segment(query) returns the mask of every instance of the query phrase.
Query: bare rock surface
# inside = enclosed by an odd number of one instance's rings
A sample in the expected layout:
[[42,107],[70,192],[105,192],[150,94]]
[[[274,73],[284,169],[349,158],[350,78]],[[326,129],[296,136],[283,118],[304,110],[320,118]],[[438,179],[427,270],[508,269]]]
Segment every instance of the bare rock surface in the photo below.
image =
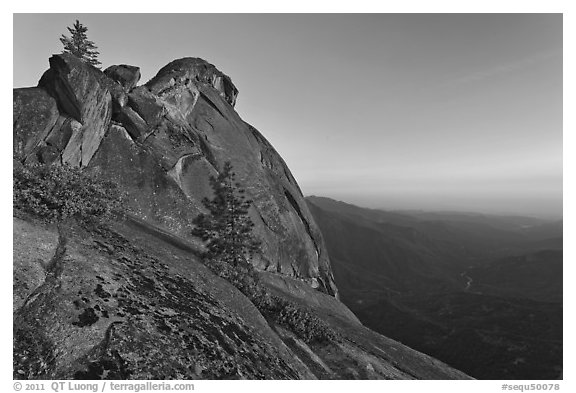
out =
[[190,237],[191,221],[203,208],[201,200],[211,195],[208,178],[217,173],[226,161],[231,161],[240,182],[254,203],[250,213],[256,225],[255,232],[264,245],[263,251],[254,261],[256,268],[296,278],[325,293],[336,296],[337,292],[322,237],[303,199],[300,189],[283,160],[260,132],[243,121],[233,107],[239,92],[229,77],[201,58],[185,58],[173,61],[161,69],[155,77],[144,85],[136,87],[140,73],[137,67],[122,65],[109,67],[104,73],[70,55],[62,54],[50,57],[50,69],[42,76],[38,88],[14,90],[14,129],[15,153],[23,162],[60,163],[83,167],[102,174],[122,185],[129,194],[129,208],[142,218],[185,237]]
[[56,100],[47,93],[44,89],[38,88],[23,88],[21,89],[14,89],[13,94],[13,152],[16,159],[24,160],[37,149],[38,145],[42,143],[55,124],[59,116]]
[[128,92],[134,88],[137,84],[141,76],[139,67],[128,65],[123,64],[121,65],[115,65],[111,66],[104,70],[104,74],[113,80],[117,82]]
[[[41,230],[33,222],[15,219],[16,236],[24,242],[34,242],[38,234],[47,239],[59,238],[45,278],[15,311],[14,325],[15,343],[15,377],[50,379],[219,379],[269,379],[298,378],[298,373],[282,359],[278,351],[240,316],[211,294],[206,285],[198,285],[199,277],[176,269],[129,242],[121,235],[112,230],[100,227],[87,229],[71,226],[59,234],[54,228]],[[17,272],[22,273],[25,265],[19,264]],[[231,286],[223,281],[218,286]]]
[[71,164],[77,166],[87,166],[90,160],[99,146],[102,138],[108,130],[112,114],[112,96],[110,91],[102,81],[102,73],[95,68],[84,63],[74,56],[69,54],[61,54],[50,57],[50,69],[46,71],[40,80],[39,85],[42,88],[56,100],[61,115],[70,117],[82,125],[78,137],[73,140],[78,145],[79,155],[79,160],[74,160]]
[[[69,223],[60,227],[44,225],[27,216],[14,217],[14,235],[17,252],[14,265],[15,277],[27,277],[28,291],[19,291],[14,308],[14,379],[420,379],[461,379],[467,376],[437,361],[366,329],[345,312],[317,314],[341,333],[341,338],[332,342],[305,343],[289,330],[269,322],[244,295],[226,281],[216,276],[197,260],[195,246],[147,223],[119,218],[109,226]],[[319,309],[337,309],[336,305],[322,306],[326,299],[337,300],[317,291],[311,291],[319,297],[308,304]],[[44,261],[33,276],[29,257]],[[278,290],[278,295],[291,300],[293,291]]]

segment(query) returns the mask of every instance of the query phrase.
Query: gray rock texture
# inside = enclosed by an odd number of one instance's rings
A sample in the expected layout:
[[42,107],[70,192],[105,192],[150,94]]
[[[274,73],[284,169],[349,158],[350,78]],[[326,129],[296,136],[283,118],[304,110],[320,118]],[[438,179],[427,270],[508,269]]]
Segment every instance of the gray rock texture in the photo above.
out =
[[119,220],[110,226],[71,225],[61,228],[44,224],[30,217],[17,215],[14,219],[14,338],[13,371],[15,379],[350,379],[467,379],[466,375],[438,361],[367,329],[335,298],[312,289],[301,281],[264,272],[264,279],[275,294],[307,307],[339,333],[343,339],[332,342],[305,343],[292,332],[267,320],[246,297],[228,282],[214,275],[190,250],[193,246],[143,221]]
[[87,166],[98,147],[110,124],[112,113],[112,96],[110,90],[103,81],[102,73],[95,68],[86,64],[71,54],[63,54],[50,57],[50,69],[43,74],[38,86],[43,88],[56,100],[61,115],[70,117],[82,125],[74,142],[79,146],[79,157],[75,157],[75,160],[69,163],[76,166]]
[[198,58],[185,58],[173,61],[164,67],[146,84],[136,87],[141,73],[137,67],[122,65],[112,66],[102,72],[67,53],[50,57],[50,69],[44,73],[37,88],[14,89],[14,156],[23,162],[60,163],[83,167],[106,176],[120,184],[128,193],[128,207],[137,217],[189,239],[192,219],[203,210],[202,198],[212,196],[208,181],[227,160],[231,162],[240,182],[254,202],[250,214],[256,225],[255,231],[263,244],[263,252],[252,261],[258,269],[298,279],[319,290],[333,296],[337,295],[328,257],[321,235],[308,209],[298,185],[283,160],[261,133],[242,120],[234,108],[238,91],[229,77],[207,62]]
[[[126,194],[126,209],[107,224],[67,221],[51,226],[21,211],[14,210],[13,378],[17,379],[442,379],[467,379],[465,374],[365,328],[344,304],[340,303],[324,242],[293,176],[283,160],[261,133],[241,119],[234,109],[238,93],[230,78],[202,59],[188,58],[172,61],[147,83],[137,87],[139,71],[132,66],[109,67],[105,73],[69,55],[54,55],[37,88],[14,89],[14,163],[68,164],[117,182]],[[214,274],[199,257],[203,244],[191,235],[192,221],[203,210],[202,199],[211,196],[209,177],[215,174],[229,160],[253,204],[249,212],[264,249],[252,261],[269,293],[310,312],[333,329],[336,338],[327,341],[305,342],[260,310],[232,284]]]
[[59,116],[56,101],[44,90],[40,88],[25,88],[13,90],[13,154],[16,159],[24,160],[36,151],[41,143],[43,143],[47,136],[54,126]]
[[122,64],[124,65],[115,65],[111,66],[104,70],[104,74],[113,80],[117,82],[127,91],[132,90],[137,84],[141,76],[139,67],[128,65]]

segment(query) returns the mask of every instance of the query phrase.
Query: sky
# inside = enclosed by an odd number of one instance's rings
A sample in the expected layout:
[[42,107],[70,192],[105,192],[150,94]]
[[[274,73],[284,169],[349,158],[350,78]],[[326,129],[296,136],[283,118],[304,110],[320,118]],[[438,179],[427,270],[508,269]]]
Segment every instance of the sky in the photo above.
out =
[[562,57],[562,14],[135,14],[15,14],[13,20],[13,87],[34,86],[48,66],[49,55],[61,52],[60,36],[78,18],[88,29],[88,37],[98,45],[102,65],[127,64],[140,66],[143,84],[172,59],[190,56],[205,58],[231,77],[240,92],[235,108],[242,118],[260,130],[283,157],[306,195],[326,196],[363,206],[390,210],[399,209],[446,210],[562,217]]

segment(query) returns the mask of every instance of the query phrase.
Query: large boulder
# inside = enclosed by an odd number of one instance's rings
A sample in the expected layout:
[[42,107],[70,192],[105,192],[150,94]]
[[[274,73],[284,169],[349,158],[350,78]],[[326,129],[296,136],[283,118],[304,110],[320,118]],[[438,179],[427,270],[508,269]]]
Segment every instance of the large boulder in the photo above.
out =
[[213,65],[200,58],[187,57],[175,60],[163,67],[153,79],[147,83],[153,93],[158,94],[177,85],[186,85],[190,83],[198,82],[211,86],[232,106],[234,106],[238,95],[238,90],[229,77],[220,71]]
[[53,55],[50,61],[50,69],[45,72],[36,88],[14,89],[14,156],[23,162],[36,162],[45,163],[60,162],[74,166],[86,167],[98,148],[111,123],[112,117],[124,117],[125,108],[128,102],[128,94],[121,85],[109,78],[99,70],[69,54]]
[[109,126],[112,114],[112,97],[110,91],[102,81],[103,75],[99,70],[87,64],[71,54],[61,54],[50,57],[50,68],[42,77],[39,82],[39,86],[45,89],[50,95],[56,99],[61,114],[71,117],[82,125],[81,137],[75,139],[76,143],[80,144],[79,149],[81,150],[80,161],[74,164],[81,166],[86,166],[94,154]]
[[128,65],[123,64],[121,65],[115,65],[111,66],[104,70],[104,74],[113,80],[117,82],[128,92],[134,88],[137,84],[141,76],[139,67]]

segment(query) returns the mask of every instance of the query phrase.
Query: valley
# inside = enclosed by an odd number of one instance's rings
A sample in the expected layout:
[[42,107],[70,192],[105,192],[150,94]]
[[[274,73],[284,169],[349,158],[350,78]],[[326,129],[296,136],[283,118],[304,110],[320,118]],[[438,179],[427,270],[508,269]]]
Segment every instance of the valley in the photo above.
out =
[[406,345],[435,357],[479,379],[554,379],[562,375],[562,223],[524,217],[506,217],[461,213],[389,212],[362,208],[322,197],[307,197],[308,206],[323,234],[331,260],[335,279],[343,301],[365,325]]

